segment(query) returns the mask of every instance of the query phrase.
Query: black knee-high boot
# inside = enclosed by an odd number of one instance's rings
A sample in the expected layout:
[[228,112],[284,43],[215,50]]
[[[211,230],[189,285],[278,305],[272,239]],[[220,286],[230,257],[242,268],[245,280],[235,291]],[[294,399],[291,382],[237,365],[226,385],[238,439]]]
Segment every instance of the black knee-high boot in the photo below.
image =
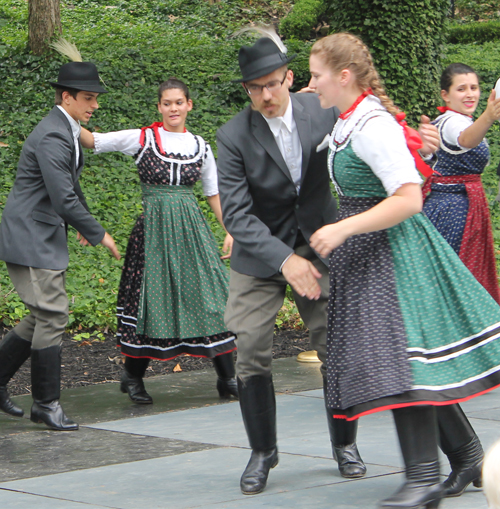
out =
[[244,381],[239,378],[237,380],[239,392],[239,397],[243,420],[252,451],[251,457],[241,478],[240,487],[243,494],[250,495],[262,492],[266,486],[269,470],[278,464],[278,458],[276,424],[276,407],[274,387],[271,376],[256,376],[247,377]]
[[62,431],[70,431],[78,429],[78,424],[74,422],[66,416],[59,402],[60,395],[61,361],[61,346],[53,346],[42,349],[31,349],[31,370],[33,405],[32,404],[30,420],[36,423],[44,423],[51,429]]
[[153,402],[152,398],[146,391],[143,380],[144,375],[149,363],[149,358],[134,358],[126,356],[124,367],[122,375],[120,388],[123,393],[127,393],[133,402],[139,404],[152,404]]
[[7,385],[10,380],[22,365],[29,357],[31,352],[31,343],[18,336],[12,329],[5,336],[0,344],[0,409],[6,413],[18,417],[22,417],[24,413],[23,409],[14,404],[10,398],[7,389]]
[[214,367],[218,376],[217,384],[217,388],[219,395],[222,399],[229,399],[231,395],[237,399],[238,397],[238,388],[235,376],[235,369],[233,357],[233,353],[229,352],[221,355],[216,356],[213,360]]
[[328,408],[326,396],[326,382],[324,379],[324,394],[327,419],[333,456],[337,463],[341,475],[346,478],[358,478],[363,477],[366,473],[366,467],[358,451],[356,443],[358,421],[347,421],[343,419],[334,419],[332,410]]
[[381,508],[388,509],[418,509],[422,508],[431,509],[437,508],[443,496],[443,488],[440,482],[437,439],[437,427],[435,409],[430,406],[414,406],[393,410],[394,419],[405,465],[406,481],[402,487],[393,496],[381,502]]
[[477,487],[481,487],[481,473],[484,454],[480,441],[460,406],[457,404],[437,407],[437,416],[441,448],[448,457],[452,471],[447,479],[443,484],[445,489],[445,497],[451,497],[460,496],[471,482]]

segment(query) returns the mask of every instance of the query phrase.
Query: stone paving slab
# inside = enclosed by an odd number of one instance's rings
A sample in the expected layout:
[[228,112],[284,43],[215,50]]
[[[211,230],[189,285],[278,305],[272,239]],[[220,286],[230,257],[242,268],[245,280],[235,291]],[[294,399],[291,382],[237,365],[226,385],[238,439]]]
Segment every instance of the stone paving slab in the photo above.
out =
[[[89,507],[103,507],[121,509],[154,508],[172,508],[181,509],[222,507],[235,509],[240,508],[282,507],[301,508],[313,506],[317,509],[368,509],[377,507],[377,502],[396,490],[404,478],[402,474],[390,474],[389,470],[378,466],[377,476],[358,480],[346,480],[332,473],[334,468],[333,460],[285,454],[280,454],[280,464],[270,472],[268,486],[263,494],[252,496],[242,495],[239,490],[239,480],[241,469],[248,457],[248,451],[234,448],[220,448],[168,457],[97,468],[0,484],[0,506],[4,509],[11,509],[12,492],[5,492],[6,488],[44,497],[50,496],[56,499],[83,504],[82,509]],[[482,491],[470,490],[460,498],[445,500],[440,507],[444,509],[487,509]]]
[[29,478],[94,467],[133,462],[146,459],[176,455],[189,452],[212,449],[216,446],[210,444],[132,434],[128,434],[92,429],[83,427],[77,432],[60,432],[45,430],[32,433],[20,433],[2,437],[1,445],[0,482]]
[[[215,393],[213,371],[183,373],[148,379],[146,383],[155,400],[155,405],[142,407],[133,404],[120,391],[117,383],[63,391],[63,405],[68,414],[82,425],[79,432],[64,433],[50,431],[29,421],[0,415],[0,509],[22,508],[51,509],[119,509],[264,508],[369,509],[377,507],[377,502],[396,490],[403,481],[400,453],[390,411],[361,418],[359,425],[359,448],[368,466],[368,477],[350,481],[342,478],[331,456],[321,385],[321,376],[316,365],[301,365],[293,359],[281,359],[274,364],[277,399],[280,464],[271,472],[267,489],[258,496],[243,496],[239,489],[239,479],[250,455],[238,404],[234,402],[222,404]],[[466,402],[463,406],[486,449],[500,436],[500,390]],[[487,509],[486,501],[481,491],[471,487],[462,497],[442,501],[441,509]],[[15,399],[28,411],[31,401],[29,395]],[[449,469],[444,459],[442,471],[445,475]]]
[[108,509],[106,506],[90,504],[83,504],[79,502],[75,502],[49,497],[34,495],[27,493],[5,490],[7,489],[0,489],[0,506],[4,509]]
[[[210,450],[111,466],[90,469],[0,484],[0,503],[2,507],[2,490],[6,488],[44,496],[50,496],[66,500],[123,509],[152,508],[182,508],[204,507],[210,504],[219,504],[250,498],[257,504],[260,497],[242,495],[239,489],[239,478],[249,455],[247,450],[232,448],[220,448]],[[351,484],[358,481],[348,481],[334,474],[334,461],[330,460],[285,454],[280,454],[280,464],[270,473],[266,496],[291,491],[295,492],[317,486],[332,485],[331,494],[336,493],[335,485]],[[390,469],[378,467],[378,475],[389,473]]]

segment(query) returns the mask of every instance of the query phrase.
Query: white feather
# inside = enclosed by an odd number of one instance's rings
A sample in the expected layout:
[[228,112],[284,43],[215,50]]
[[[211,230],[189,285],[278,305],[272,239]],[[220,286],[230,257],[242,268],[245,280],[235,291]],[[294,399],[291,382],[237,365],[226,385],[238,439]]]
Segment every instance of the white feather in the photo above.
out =
[[[78,49],[75,44],[71,43],[64,38],[60,38],[59,40],[54,42],[50,44],[50,46],[64,56],[75,62],[82,62],[83,60],[81,55]],[[100,75],[99,76],[100,81],[106,86],[106,84]]]
[[282,53],[287,54],[287,49],[284,45],[279,36],[272,25],[250,25],[240,29],[233,34],[235,37],[248,32],[253,32],[262,37],[266,37],[271,39],[275,43]]
[[78,49],[75,44],[71,43],[62,37],[61,39],[50,44],[50,46],[60,53],[62,55],[68,57],[71,61],[78,62],[83,62],[82,57]]

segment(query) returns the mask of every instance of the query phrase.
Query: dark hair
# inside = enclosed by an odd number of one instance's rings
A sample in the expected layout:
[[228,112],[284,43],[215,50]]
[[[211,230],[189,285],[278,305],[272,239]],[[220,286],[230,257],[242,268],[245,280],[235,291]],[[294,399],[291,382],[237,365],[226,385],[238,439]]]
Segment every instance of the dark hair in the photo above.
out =
[[56,87],[55,90],[55,105],[61,105],[62,103],[62,93],[66,91],[76,100],[78,92],[80,92],[81,91],[76,89],[70,88],[64,88]]
[[174,77],[170,77],[168,80],[163,82],[160,86],[158,90],[158,102],[161,102],[162,95],[165,90],[174,89],[179,89],[183,92],[185,96],[187,101],[189,101],[190,97],[188,88],[186,84],[182,81]]
[[442,73],[440,80],[440,84],[441,90],[448,92],[452,84],[454,76],[462,74],[467,74],[471,73],[476,75],[479,79],[478,75],[474,69],[467,65],[462,63],[453,63],[448,66]]

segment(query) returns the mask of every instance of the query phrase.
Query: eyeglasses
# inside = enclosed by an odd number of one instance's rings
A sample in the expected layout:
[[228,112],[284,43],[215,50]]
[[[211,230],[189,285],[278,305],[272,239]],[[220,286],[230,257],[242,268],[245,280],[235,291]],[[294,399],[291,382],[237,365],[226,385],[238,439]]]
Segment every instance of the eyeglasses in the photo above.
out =
[[258,96],[262,94],[264,88],[267,88],[268,91],[272,93],[275,92],[281,88],[287,76],[287,73],[285,73],[284,77],[281,81],[279,80],[273,80],[264,85],[251,84],[247,85],[248,84],[243,84],[246,91],[250,96]]

